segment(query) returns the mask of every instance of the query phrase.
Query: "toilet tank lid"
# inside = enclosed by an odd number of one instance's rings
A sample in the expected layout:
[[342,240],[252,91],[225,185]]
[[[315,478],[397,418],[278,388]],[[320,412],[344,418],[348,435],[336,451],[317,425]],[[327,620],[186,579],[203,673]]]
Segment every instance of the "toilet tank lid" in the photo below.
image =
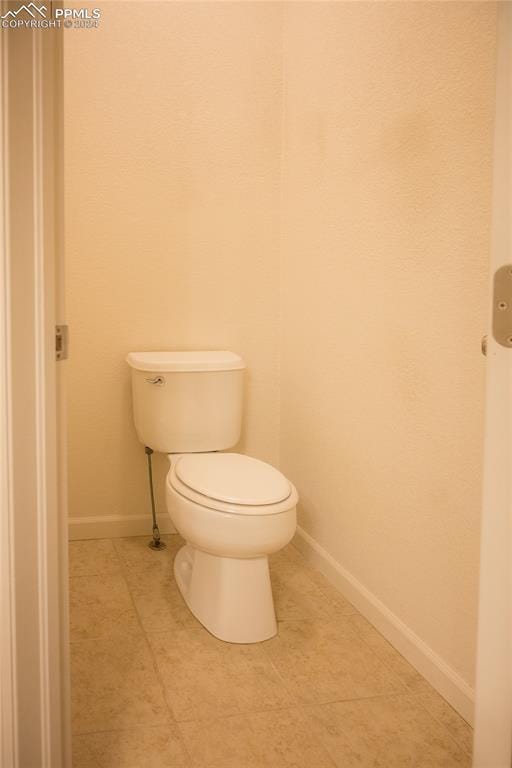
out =
[[244,360],[238,355],[229,351],[154,351],[150,352],[130,352],[125,359],[127,363],[136,370],[154,372],[182,372],[205,371],[226,371],[244,369],[245,365]]

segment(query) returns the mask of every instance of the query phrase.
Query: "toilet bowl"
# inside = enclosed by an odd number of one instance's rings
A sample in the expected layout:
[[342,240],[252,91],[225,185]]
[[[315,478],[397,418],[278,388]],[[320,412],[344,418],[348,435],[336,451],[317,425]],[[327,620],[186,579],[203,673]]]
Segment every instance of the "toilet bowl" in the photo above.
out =
[[241,643],[259,642],[275,635],[277,630],[268,565],[268,555],[284,547],[293,537],[296,527],[297,492],[291,483],[275,468],[261,461],[237,453],[198,453],[169,456],[171,466],[166,481],[167,508],[174,525],[187,543],[176,555],[174,566],[175,578],[183,598],[196,618],[215,636],[228,642]]

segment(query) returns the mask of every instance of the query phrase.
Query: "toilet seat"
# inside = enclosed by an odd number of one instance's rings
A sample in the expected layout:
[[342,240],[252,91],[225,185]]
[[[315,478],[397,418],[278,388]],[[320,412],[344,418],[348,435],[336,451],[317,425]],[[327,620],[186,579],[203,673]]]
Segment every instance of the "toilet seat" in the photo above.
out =
[[247,515],[256,516],[278,514],[296,505],[299,496],[293,486],[278,470],[262,461],[241,454],[231,453],[198,453],[196,454],[183,454],[175,459],[171,457],[171,469],[168,475],[167,481],[175,491],[185,498],[210,509],[237,515]]

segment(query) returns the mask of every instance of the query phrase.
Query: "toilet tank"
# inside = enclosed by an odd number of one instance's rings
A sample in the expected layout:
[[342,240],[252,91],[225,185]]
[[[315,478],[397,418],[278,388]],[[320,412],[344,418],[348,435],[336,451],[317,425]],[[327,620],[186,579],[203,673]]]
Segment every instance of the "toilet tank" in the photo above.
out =
[[245,364],[241,357],[229,351],[189,351],[185,352],[166,351],[162,352],[130,352],[126,359],[131,369],[133,408],[136,431],[140,442],[158,452],[171,453],[205,452],[226,449],[235,445],[240,437],[242,417],[243,375]]

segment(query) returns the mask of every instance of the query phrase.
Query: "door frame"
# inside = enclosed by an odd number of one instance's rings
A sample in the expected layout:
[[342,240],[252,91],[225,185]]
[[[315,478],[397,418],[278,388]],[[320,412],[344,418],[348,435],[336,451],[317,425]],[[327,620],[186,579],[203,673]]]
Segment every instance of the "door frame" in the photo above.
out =
[[16,665],[14,573],[12,548],[14,509],[12,494],[11,457],[10,388],[11,369],[10,364],[10,324],[9,320],[10,306],[8,244],[8,159],[9,154],[7,122],[7,49],[5,36],[0,33],[1,94],[0,103],[0,140],[2,160],[0,190],[0,234],[1,242],[0,265],[0,654],[0,764],[18,766],[16,757],[17,725],[15,714],[17,708],[16,689],[14,670]]
[[511,563],[512,541],[512,350],[498,343],[492,334],[494,303],[494,275],[501,267],[512,263],[512,36],[512,1],[498,2],[495,129],[494,134],[493,187],[489,305],[489,331],[487,340],[486,409],[480,569],[480,592],[478,616],[478,636],[475,703],[475,730],[473,768],[504,768],[512,765],[512,567]]
[[[55,324],[65,322],[61,314],[62,273],[62,40],[58,30],[38,29],[1,29],[0,34],[1,85],[0,132],[2,164],[0,198],[0,460],[0,764],[12,767],[64,768],[71,767],[68,612],[67,521],[62,465],[65,448],[62,413],[63,370],[55,362]],[[8,7],[1,1],[2,14]]]

